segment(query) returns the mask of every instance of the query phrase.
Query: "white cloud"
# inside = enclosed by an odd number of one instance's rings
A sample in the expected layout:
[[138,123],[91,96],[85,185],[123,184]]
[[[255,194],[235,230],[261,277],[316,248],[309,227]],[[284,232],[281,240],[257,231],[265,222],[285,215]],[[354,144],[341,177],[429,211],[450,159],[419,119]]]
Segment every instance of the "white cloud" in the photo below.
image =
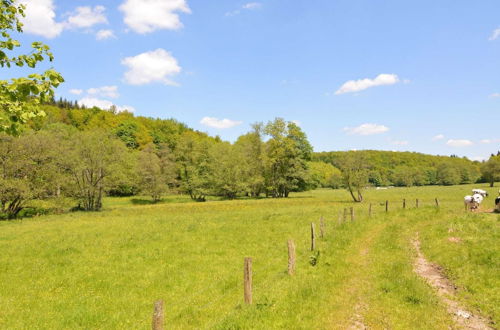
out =
[[492,34],[489,38],[490,42],[491,41],[498,39],[500,36],[500,28],[495,29],[492,33]]
[[480,140],[480,143],[484,144],[499,143],[500,143],[500,139],[482,139],[484,140]]
[[484,161],[488,159],[488,158],[481,156],[476,156],[471,158],[470,159],[470,160],[475,161],[483,162]]
[[446,143],[448,146],[455,147],[463,147],[472,146],[474,143],[472,141],[464,139],[451,139],[446,142]]
[[407,141],[392,140],[391,143],[391,144],[399,146],[405,146],[409,144],[409,142]]
[[238,9],[228,12],[225,13],[225,16],[229,16],[229,17],[238,15],[240,14],[242,10],[256,10],[262,8],[262,3],[258,2],[249,2],[251,3],[247,3],[241,6],[241,9]]
[[199,122],[203,125],[214,128],[223,129],[231,128],[242,124],[244,122],[240,121],[236,121],[228,119],[220,119],[212,117],[205,117]]
[[133,107],[128,105],[124,105],[122,106],[116,106],[117,113],[118,112],[123,112],[125,111],[130,112],[134,112],[137,110]]
[[284,79],[281,81],[281,85],[295,85],[299,83],[300,81],[297,79]]
[[243,9],[252,10],[258,9],[262,7],[262,4],[258,2],[249,2],[251,3],[247,3],[242,6]]
[[104,40],[112,38],[116,38],[115,34],[114,34],[113,30],[107,29],[103,29],[105,30],[99,30],[96,34],[96,39],[99,40]]
[[89,108],[96,107],[103,109],[110,109],[113,104],[114,103],[108,100],[103,100],[93,97],[84,97],[78,101],[78,105],[83,106],[85,106]]
[[77,7],[74,12],[68,14],[67,20],[63,21],[56,21],[56,17],[54,0],[21,0],[20,3],[26,5],[25,17],[21,19],[24,24],[23,28],[24,32],[41,36],[48,38],[54,38],[60,35],[65,29],[76,28],[89,28],[97,24],[107,23],[107,19],[104,13],[106,7],[100,6],[91,7],[87,6]]
[[89,97],[86,97],[79,100],[78,103],[81,106],[89,107],[89,108],[93,107],[97,107],[103,109],[107,109],[111,108],[112,105],[113,107],[113,102],[106,100]]
[[373,87],[385,85],[392,85],[400,82],[399,77],[394,74],[380,74],[374,79],[370,79],[368,78],[356,80],[351,80],[344,83],[335,93],[337,95],[348,93],[356,92],[361,91]]
[[233,11],[227,12],[226,11],[225,16],[232,17],[230,16],[235,16],[241,13],[241,11],[239,10],[235,10]]
[[158,50],[143,53],[133,57],[128,57],[122,60],[122,64],[128,67],[129,70],[125,73],[124,78],[127,83],[134,85],[141,85],[156,82],[160,82],[164,84],[176,86],[178,84],[169,78],[180,73],[182,69],[178,64],[176,59],[168,52],[163,49],[156,49]]
[[365,136],[367,135],[380,134],[389,131],[389,128],[383,125],[374,124],[370,123],[366,123],[354,128],[349,127],[345,127],[343,130],[346,132],[351,135],[361,135]]
[[55,21],[55,8],[53,0],[39,0],[35,1],[31,0],[23,0],[19,3],[26,5],[25,17],[21,19],[24,25],[23,28],[24,32],[33,34],[49,38],[54,38],[60,35],[64,28],[64,24]]
[[120,112],[126,111],[130,112],[134,112],[135,108],[134,107],[123,105],[125,106],[120,106],[114,105],[115,104],[114,103],[108,100],[89,97],[86,97],[79,100],[78,103],[80,106],[84,106],[89,108],[96,107],[97,107],[104,110],[110,110],[113,106],[113,105],[115,106],[117,111]]
[[83,91],[82,89],[71,89],[68,91],[72,94],[76,95],[80,95],[84,92]]
[[90,95],[95,95],[104,97],[117,98],[119,97],[118,88],[117,86],[103,86],[101,87],[88,89],[87,92]]
[[500,93],[494,93],[489,96],[491,98],[499,98],[500,97]]
[[436,141],[444,139],[446,137],[442,134],[439,134],[435,136],[432,138],[432,141]]
[[178,12],[191,13],[191,11],[187,4],[186,0],[126,0],[120,5],[119,9],[124,13],[124,21],[126,25],[134,31],[141,34],[149,33],[159,29],[176,30],[184,27],[180,20]]
[[71,13],[67,20],[66,24],[68,28],[88,28],[98,24],[105,24],[108,22],[106,17],[104,13],[106,8],[103,6],[96,6],[93,8],[89,6],[83,6],[75,8],[75,12]]

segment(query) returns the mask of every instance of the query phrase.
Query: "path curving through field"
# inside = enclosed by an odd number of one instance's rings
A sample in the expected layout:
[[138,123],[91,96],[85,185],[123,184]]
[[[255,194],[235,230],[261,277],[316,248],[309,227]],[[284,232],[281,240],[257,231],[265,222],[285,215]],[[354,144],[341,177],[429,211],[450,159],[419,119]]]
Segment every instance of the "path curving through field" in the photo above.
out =
[[434,288],[442,303],[445,305],[448,312],[452,317],[458,327],[465,329],[476,329],[478,330],[493,329],[489,324],[490,322],[482,316],[472,313],[463,308],[457,301],[455,293],[456,292],[456,288],[450,280],[444,275],[441,267],[428,261],[423,254],[421,250],[421,245],[418,232],[412,242],[414,248],[417,254],[414,265],[414,271],[427,282],[430,286]]

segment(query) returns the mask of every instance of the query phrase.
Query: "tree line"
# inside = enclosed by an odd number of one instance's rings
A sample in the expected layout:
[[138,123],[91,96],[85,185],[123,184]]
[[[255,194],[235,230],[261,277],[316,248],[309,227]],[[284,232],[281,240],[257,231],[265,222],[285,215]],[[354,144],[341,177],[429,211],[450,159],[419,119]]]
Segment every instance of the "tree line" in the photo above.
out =
[[90,211],[100,210],[103,205],[103,197],[107,195],[131,195],[142,194],[151,196],[153,201],[159,201],[167,193],[178,192],[188,194],[193,200],[204,201],[210,195],[233,199],[239,196],[289,197],[290,192],[309,189],[308,174],[308,162],[313,152],[305,134],[296,124],[279,118],[266,124],[255,124],[251,132],[241,136],[232,144],[196,131],[187,129],[177,134],[174,146],[164,142],[157,143],[151,142],[141,147],[128,143],[119,130],[98,128],[81,130],[76,127],[60,123],[52,123],[39,130],[29,130],[17,137],[4,134],[0,136],[0,210],[5,217],[14,218],[31,200],[69,197],[76,201],[75,209]]
[[369,186],[397,186],[404,187],[428,185],[454,185],[481,182],[488,182],[492,188],[496,181],[500,181],[500,151],[496,155],[492,154],[489,160],[482,163],[470,160],[465,157],[461,158],[454,156],[435,156],[412,152],[397,152],[366,150],[359,151],[335,152],[322,152],[313,154],[313,160],[320,161],[334,165],[341,169],[342,184],[349,192],[353,200],[357,202],[363,201],[363,190]]
[[232,199],[244,196],[286,198],[290,193],[318,188],[346,188],[354,201],[363,201],[363,190],[370,186],[404,186],[438,184],[446,185],[478,182],[494,182],[500,180],[500,156],[494,155],[486,163],[473,162],[465,158],[427,155],[407,152],[361,151],[314,153],[305,133],[295,123],[279,118],[265,124],[259,123],[253,125],[251,131],[240,136],[233,144],[194,130],[174,120],[137,117],[130,113],[114,113],[96,108],[88,109],[60,107],[46,105],[42,106],[45,116],[30,119],[18,136],[0,134],[0,213],[7,218],[15,217],[34,200],[72,198],[75,210],[97,211],[103,207],[103,196],[121,196],[148,195],[153,202],[160,201],[166,194],[177,193],[188,194],[194,201],[205,201],[209,195]]

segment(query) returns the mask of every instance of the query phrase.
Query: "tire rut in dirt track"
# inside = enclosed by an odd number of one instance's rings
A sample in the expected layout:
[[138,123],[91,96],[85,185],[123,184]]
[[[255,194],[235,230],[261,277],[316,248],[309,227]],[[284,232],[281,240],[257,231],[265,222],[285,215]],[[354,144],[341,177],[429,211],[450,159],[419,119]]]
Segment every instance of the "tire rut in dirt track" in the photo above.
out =
[[456,288],[450,280],[444,275],[441,267],[428,261],[423,254],[421,250],[421,244],[417,233],[415,238],[412,242],[417,253],[417,257],[414,263],[414,271],[428,283],[432,287],[436,290],[437,294],[442,302],[446,307],[448,313],[452,315],[453,319],[458,327],[464,329],[496,329],[491,326],[491,322],[482,316],[472,313],[463,308],[457,301],[456,296]]

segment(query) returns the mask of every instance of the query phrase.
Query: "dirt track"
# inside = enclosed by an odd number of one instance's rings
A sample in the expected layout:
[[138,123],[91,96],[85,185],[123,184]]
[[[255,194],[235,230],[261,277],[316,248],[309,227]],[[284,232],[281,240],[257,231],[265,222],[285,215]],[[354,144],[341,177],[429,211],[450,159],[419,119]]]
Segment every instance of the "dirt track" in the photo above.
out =
[[457,302],[456,295],[456,288],[450,280],[445,276],[441,267],[428,261],[423,254],[421,250],[418,232],[416,237],[413,241],[413,245],[417,253],[417,257],[415,261],[414,269],[416,273],[427,281],[427,283],[435,289],[442,302],[446,307],[447,311],[452,315],[455,322],[459,328],[466,329],[495,329],[490,326],[490,322],[482,316],[472,313],[466,310]]

